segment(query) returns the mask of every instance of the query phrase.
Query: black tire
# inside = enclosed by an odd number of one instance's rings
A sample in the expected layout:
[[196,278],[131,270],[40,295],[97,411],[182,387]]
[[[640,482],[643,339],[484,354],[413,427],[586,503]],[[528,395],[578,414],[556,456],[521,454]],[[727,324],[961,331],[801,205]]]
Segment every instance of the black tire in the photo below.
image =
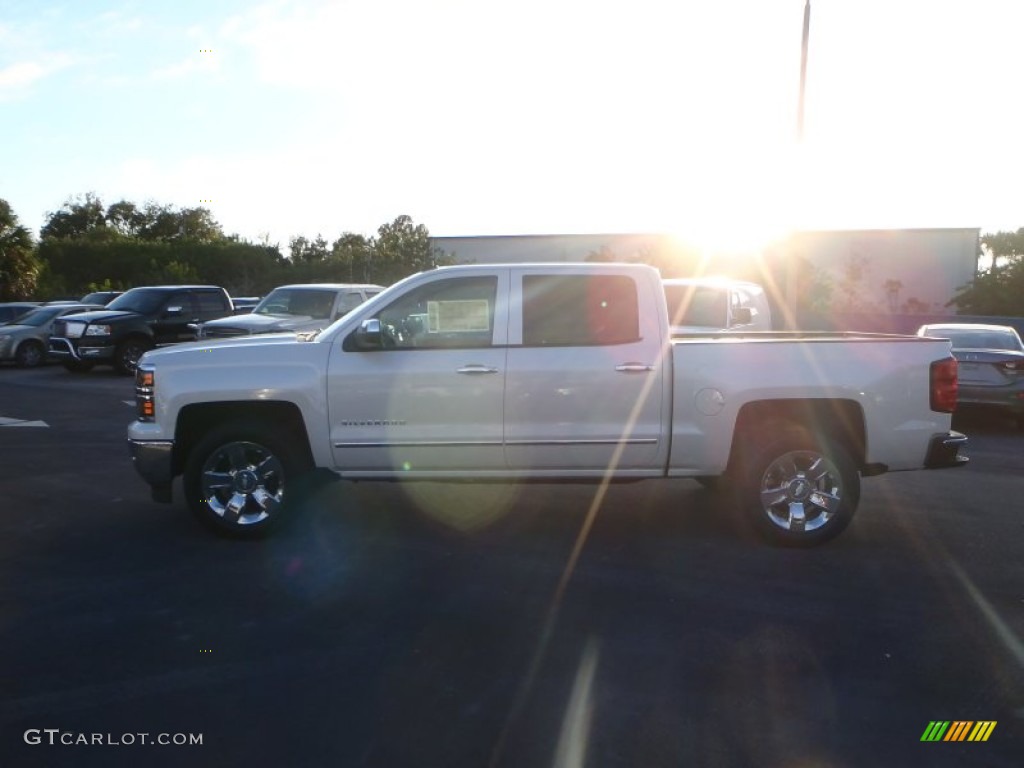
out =
[[767,439],[762,445],[748,447],[739,458],[737,500],[740,514],[767,540],[777,545],[801,547],[818,545],[839,535],[851,522],[859,501],[860,476],[848,452],[843,448],[799,429],[785,428]]
[[311,470],[310,463],[288,435],[250,422],[232,422],[214,428],[199,441],[189,454],[184,470],[184,488],[189,506],[199,520],[218,534],[236,538],[259,538],[279,527],[298,505]]
[[68,360],[63,363],[63,367],[69,372],[78,374],[90,372],[94,365],[92,362],[79,361],[75,360]]
[[38,341],[30,340],[22,343],[16,351],[15,358],[15,363],[18,367],[25,368],[30,368],[39,366],[46,360],[46,351]]
[[114,359],[114,368],[123,375],[134,375],[139,360],[145,352],[153,347],[147,340],[137,337],[131,337],[118,344],[115,350]]

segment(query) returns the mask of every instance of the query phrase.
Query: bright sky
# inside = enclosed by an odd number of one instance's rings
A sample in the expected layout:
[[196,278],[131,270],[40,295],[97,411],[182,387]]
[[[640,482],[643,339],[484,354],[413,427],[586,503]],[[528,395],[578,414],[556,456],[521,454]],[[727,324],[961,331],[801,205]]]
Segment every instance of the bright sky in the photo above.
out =
[[986,231],[1024,227],[1020,30],[1024,29],[1024,3],[997,0],[812,0],[804,145],[795,142],[803,0],[296,0],[285,2],[250,0],[0,0],[0,195],[34,232],[70,196],[94,190],[107,205],[121,199],[209,207],[227,231],[255,240],[265,233],[284,247],[292,235],[337,237],[343,230],[371,235],[379,225],[405,213],[437,235],[645,232],[676,232],[706,244],[736,247],[796,228],[979,227]]

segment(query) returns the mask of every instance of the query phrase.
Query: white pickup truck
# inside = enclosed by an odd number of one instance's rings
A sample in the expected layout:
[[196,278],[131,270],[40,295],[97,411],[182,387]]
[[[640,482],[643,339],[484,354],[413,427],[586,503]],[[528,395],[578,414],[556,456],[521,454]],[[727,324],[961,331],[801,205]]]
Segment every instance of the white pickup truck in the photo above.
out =
[[660,274],[649,266],[612,264],[470,265],[434,269],[402,280],[319,333],[268,335],[188,344],[147,352],[136,372],[137,419],[127,429],[133,462],[158,501],[170,502],[173,479],[183,474],[185,498],[194,512],[217,532],[241,536],[263,534],[294,509],[296,481],[316,468],[355,480],[487,479],[600,482],[652,478],[692,478],[734,491],[736,504],[769,539],[782,544],[811,545],[829,539],[847,527],[858,504],[861,477],[889,471],[960,466],[964,436],[949,429],[957,394],[957,366],[948,341],[906,336],[802,333],[725,334],[672,338]]

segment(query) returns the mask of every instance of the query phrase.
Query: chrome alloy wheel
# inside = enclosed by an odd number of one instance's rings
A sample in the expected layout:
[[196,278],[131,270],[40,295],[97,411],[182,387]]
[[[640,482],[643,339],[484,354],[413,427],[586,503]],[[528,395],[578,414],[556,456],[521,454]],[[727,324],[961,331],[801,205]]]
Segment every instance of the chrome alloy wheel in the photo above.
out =
[[281,461],[266,447],[253,442],[239,441],[225,444],[212,452],[202,467],[201,484],[204,501],[209,510],[229,524],[236,526],[248,526],[263,522],[275,515],[281,505],[284,493],[284,471]]
[[148,346],[141,342],[137,341],[129,341],[122,344],[117,351],[117,359],[118,367],[124,374],[134,374],[140,359],[145,352],[148,351]]
[[828,524],[831,519],[839,513],[844,491],[842,477],[836,465],[817,451],[801,450],[785,453],[771,462],[762,476],[760,486],[760,499],[763,512],[774,525],[786,531],[797,533],[816,530]]

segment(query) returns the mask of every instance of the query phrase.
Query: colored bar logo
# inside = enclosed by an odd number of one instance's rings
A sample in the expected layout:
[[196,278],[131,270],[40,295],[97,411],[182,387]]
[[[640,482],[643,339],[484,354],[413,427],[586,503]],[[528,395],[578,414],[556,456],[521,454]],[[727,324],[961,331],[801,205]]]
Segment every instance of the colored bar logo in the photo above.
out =
[[930,721],[920,740],[924,742],[948,741],[959,742],[967,741],[976,742],[988,741],[998,721]]

